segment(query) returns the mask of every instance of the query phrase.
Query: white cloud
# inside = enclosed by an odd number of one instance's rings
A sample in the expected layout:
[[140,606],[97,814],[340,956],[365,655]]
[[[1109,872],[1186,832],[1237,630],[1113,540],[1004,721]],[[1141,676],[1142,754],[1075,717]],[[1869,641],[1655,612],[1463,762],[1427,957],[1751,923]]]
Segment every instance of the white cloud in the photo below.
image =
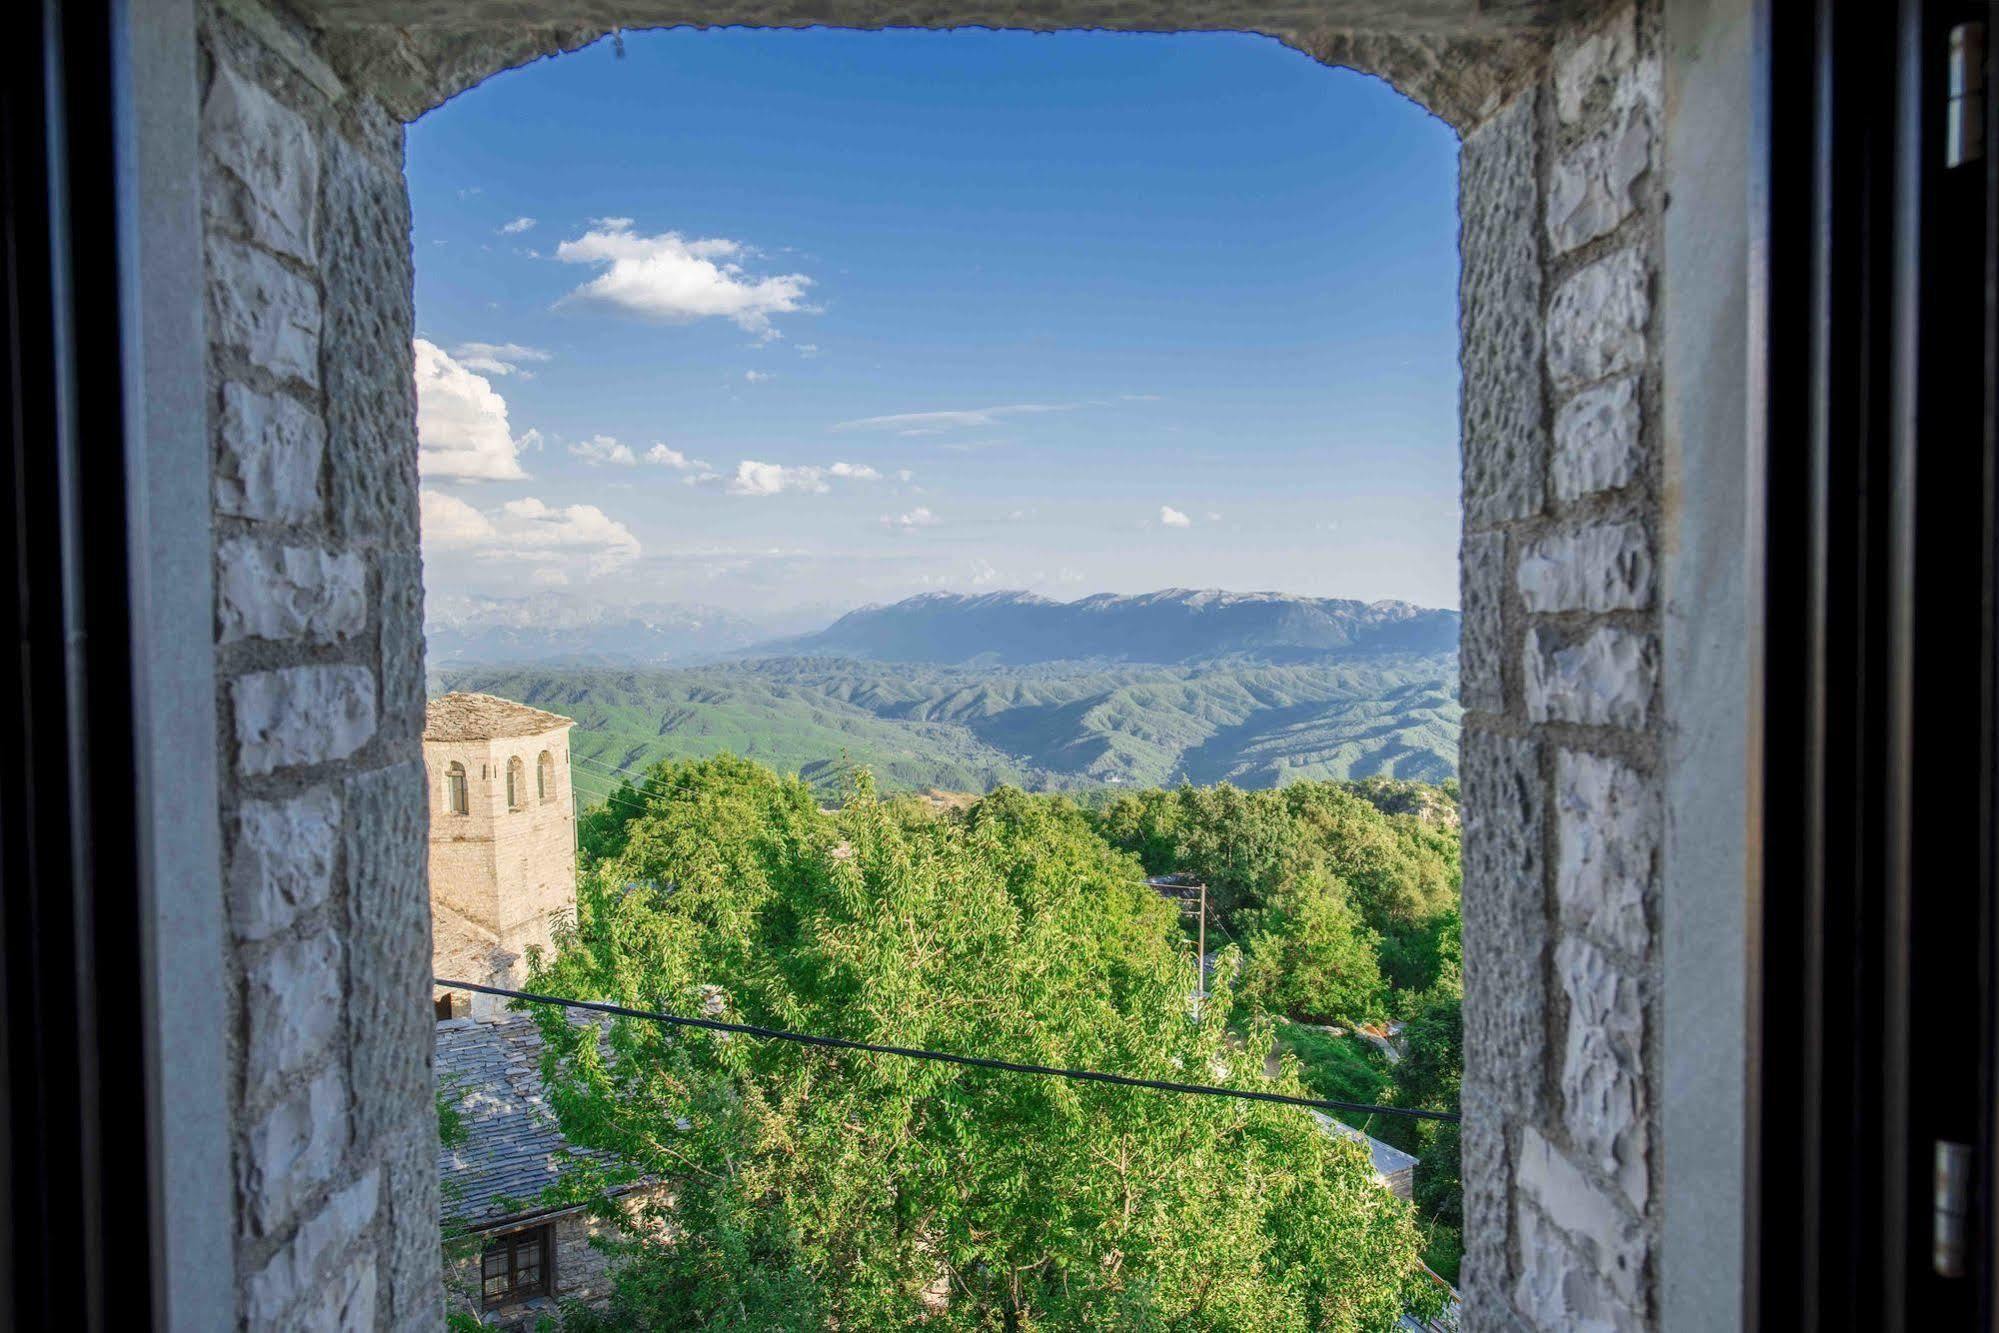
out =
[[625,467],[635,467],[638,461],[632,450],[612,437],[599,434],[587,440],[570,446],[567,452],[593,466],[608,464]]
[[939,525],[940,520],[926,507],[919,506],[899,516],[884,516],[881,521],[886,526],[905,530]]
[[796,350],[803,356],[809,358],[817,356],[820,350],[819,345],[812,343],[801,343],[796,345]]
[[567,586],[570,582],[568,575],[561,570],[550,566],[541,566],[531,571],[529,578],[532,585],[544,587],[558,587]]
[[753,370],[745,370],[744,377],[748,383],[759,383],[767,381],[775,377],[772,373]]
[[913,481],[915,473],[909,469],[901,469],[896,474],[897,479],[902,482],[907,483]]
[[693,459],[661,442],[656,442],[649,448],[644,456],[646,462],[683,472],[692,471],[708,472],[710,465],[703,460]]
[[506,402],[483,377],[466,368],[434,344],[420,338],[414,341],[420,468],[424,476],[493,480],[518,480],[527,477],[517,458],[524,441],[516,441],[511,433]]
[[517,235],[525,232],[536,226],[536,219],[528,216],[519,216],[499,228],[499,233],[505,235]]
[[983,408],[890,414],[838,422],[831,428],[836,431],[865,430],[894,430],[905,436],[931,435],[951,430],[991,427],[1005,416],[1069,411],[1085,405],[1080,403],[1020,403]]
[[1187,528],[1193,524],[1188,515],[1170,506],[1162,506],[1159,515],[1159,522],[1166,527]]
[[880,480],[881,474],[872,467],[844,462],[834,462],[828,470],[830,476],[855,480]]
[[551,360],[551,354],[543,350],[514,343],[497,344],[482,342],[463,342],[454,347],[451,354],[462,367],[481,374],[503,376],[517,373],[523,378],[532,378],[532,373],[522,368],[522,363],[541,363]]
[[636,314],[671,323],[685,323],[709,317],[727,318],[744,330],[767,340],[779,336],[770,323],[770,316],[809,310],[803,297],[812,280],[803,274],[750,275],[737,260],[748,253],[743,243],[723,238],[688,238],[671,231],[648,237],[634,232],[630,218],[601,218],[582,237],[561,242],[556,251],[557,260],[601,266],[603,271],[563,299],[605,303]]
[[1215,522],[1221,521],[1223,516],[1219,512],[1209,511],[1205,516],[1208,521]]
[[483,512],[458,497],[426,489],[420,495],[422,534],[425,551],[469,551],[488,559],[510,559],[542,565],[572,557],[587,560],[591,574],[604,574],[630,563],[641,555],[641,545],[629,529],[593,505],[550,506],[533,496],[506,502],[496,511]]
[[735,476],[728,481],[727,492],[737,495],[762,497],[775,495],[785,491],[826,492],[829,488],[824,479],[823,469],[808,466],[792,467],[749,460],[739,462]]

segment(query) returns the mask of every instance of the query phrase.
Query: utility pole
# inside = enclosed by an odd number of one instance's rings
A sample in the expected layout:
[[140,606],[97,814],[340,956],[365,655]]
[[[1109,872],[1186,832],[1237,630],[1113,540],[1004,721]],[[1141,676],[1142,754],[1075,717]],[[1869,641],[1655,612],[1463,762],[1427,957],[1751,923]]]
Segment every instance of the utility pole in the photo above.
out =
[[1197,1024],[1202,1016],[1202,1009],[1206,996],[1205,928],[1207,909],[1207,887],[1204,881],[1200,886],[1200,897],[1197,954],[1197,980],[1195,1010],[1195,1017]]

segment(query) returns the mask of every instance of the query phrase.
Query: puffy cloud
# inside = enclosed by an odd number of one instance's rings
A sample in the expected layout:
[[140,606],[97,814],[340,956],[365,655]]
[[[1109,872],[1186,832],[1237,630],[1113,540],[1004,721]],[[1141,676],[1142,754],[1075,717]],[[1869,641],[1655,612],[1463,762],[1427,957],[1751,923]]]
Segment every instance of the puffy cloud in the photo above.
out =
[[1007,416],[1070,411],[1085,405],[1081,403],[1020,403],[983,408],[890,414],[838,422],[831,428],[836,431],[873,430],[893,430],[905,436],[916,436],[942,433],[950,430],[992,427]]
[[629,447],[619,442],[615,438],[599,434],[587,440],[570,446],[567,452],[593,466],[608,464],[625,467],[637,466],[638,459]]
[[591,574],[605,574],[630,563],[641,555],[641,545],[628,528],[593,505],[551,506],[533,496],[509,501],[493,511],[482,511],[458,497],[427,489],[420,494],[421,533],[426,551],[468,551],[487,559],[511,559],[534,564],[556,564],[571,557],[585,560]]
[[745,371],[744,376],[745,380],[750,383],[762,383],[774,378],[773,374],[752,369]]
[[511,434],[506,403],[485,378],[459,363],[437,346],[419,337],[414,343],[421,470],[425,476],[493,480],[520,480],[527,476],[517,460],[521,444]]
[[819,354],[820,349],[818,345],[813,343],[800,343],[795,345],[797,351],[803,356],[809,358],[814,357]]
[[844,462],[834,462],[828,470],[829,474],[834,477],[856,480],[880,480],[881,474],[872,467]]
[[738,261],[749,253],[743,243],[723,238],[689,238],[670,231],[647,237],[636,232],[630,218],[601,218],[582,237],[561,242],[554,256],[560,261],[601,266],[602,271],[564,299],[598,302],[663,322],[684,323],[712,317],[727,318],[744,330],[766,339],[780,336],[770,323],[771,316],[808,310],[804,297],[813,280],[800,273],[751,276]]
[[460,549],[476,547],[495,538],[497,531],[491,521],[471,504],[452,494],[426,489],[420,492],[420,522],[423,544],[441,549]]
[[885,526],[905,530],[939,525],[940,520],[926,507],[919,506],[899,516],[884,516],[881,521]]
[[499,230],[500,234],[507,235],[516,235],[524,233],[536,225],[536,219],[528,216],[520,216],[503,225]]
[[550,352],[514,343],[463,342],[454,347],[451,354],[462,367],[479,374],[504,376],[517,373],[523,378],[532,378],[531,372],[524,369],[522,363],[541,363],[551,360]]
[[826,492],[829,488],[824,479],[825,473],[821,468],[805,466],[792,467],[749,460],[739,462],[735,476],[728,481],[727,489],[730,494],[761,497],[775,495],[785,491]]
[[656,442],[649,448],[644,456],[646,462],[679,471],[707,471],[710,465],[704,461],[691,458],[663,443]]
[[1191,527],[1192,521],[1188,515],[1170,506],[1161,506],[1159,516],[1159,522],[1166,527],[1185,528]]

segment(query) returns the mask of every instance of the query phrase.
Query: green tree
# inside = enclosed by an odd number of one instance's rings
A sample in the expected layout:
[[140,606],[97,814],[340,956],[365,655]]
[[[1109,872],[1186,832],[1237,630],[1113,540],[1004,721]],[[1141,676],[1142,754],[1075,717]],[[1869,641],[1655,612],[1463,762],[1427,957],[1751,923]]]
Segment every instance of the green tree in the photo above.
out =
[[1299,1021],[1362,1024],[1380,1019],[1386,1012],[1386,994],[1378,959],[1378,941],[1350,905],[1345,884],[1333,879],[1315,879],[1282,889],[1266,906],[1242,914],[1250,953],[1247,989],[1267,1007]]
[[[579,1156],[566,1188],[601,1207],[608,1190],[643,1179],[668,1185],[626,1234],[610,1323],[625,1328],[801,1329],[1173,1329],[1388,1330],[1402,1311],[1436,1303],[1415,1264],[1421,1242],[1410,1209],[1379,1186],[1360,1148],[1329,1136],[1298,1109],[1033,1077],[619,1020],[600,1025],[540,1012],[550,1104]],[[803,785],[736,760],[662,766],[645,780],[645,806],[582,878],[579,922],[537,966],[533,985],[564,994],[887,1043],[1174,1079],[1273,1088],[1261,1068],[1272,1030],[1221,974],[1200,1022],[1187,1013],[1188,956],[1172,909],[1140,885],[1138,864],[1107,845],[1075,807],[1002,789],[956,820],[876,797],[864,779],[835,817],[822,814]]]

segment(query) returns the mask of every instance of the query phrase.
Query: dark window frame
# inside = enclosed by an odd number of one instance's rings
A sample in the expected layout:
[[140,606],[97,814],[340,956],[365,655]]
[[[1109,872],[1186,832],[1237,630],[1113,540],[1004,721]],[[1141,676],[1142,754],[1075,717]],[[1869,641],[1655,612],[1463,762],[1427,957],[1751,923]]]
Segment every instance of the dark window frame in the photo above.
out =
[[[551,1223],[488,1236],[480,1254],[480,1289],[482,1310],[489,1310],[552,1294],[554,1290],[554,1230]],[[497,1295],[489,1285],[494,1279],[488,1268],[494,1258],[501,1258],[505,1264],[500,1277],[506,1284]],[[522,1265],[522,1252],[538,1247],[539,1263],[534,1265]],[[536,1268],[538,1275],[530,1284],[517,1277],[524,1267]]]

